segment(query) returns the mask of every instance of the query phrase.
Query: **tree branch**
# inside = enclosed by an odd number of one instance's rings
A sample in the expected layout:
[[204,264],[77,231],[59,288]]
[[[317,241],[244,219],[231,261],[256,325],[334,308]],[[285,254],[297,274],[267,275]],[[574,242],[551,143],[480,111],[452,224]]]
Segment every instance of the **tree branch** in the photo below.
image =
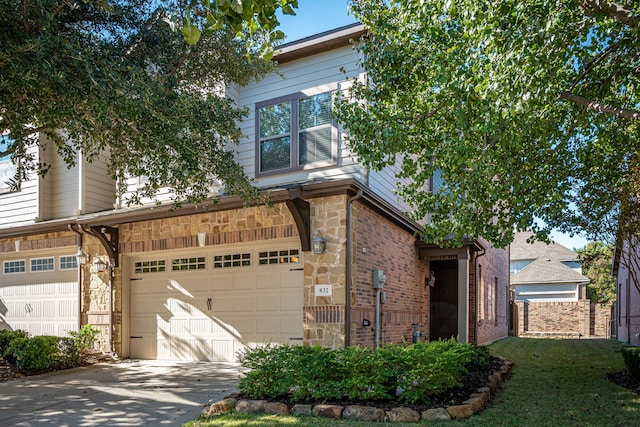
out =
[[640,18],[636,16],[632,16],[632,10],[627,7],[617,3],[600,0],[582,0],[582,6],[585,10],[585,13],[591,12],[604,14],[622,23],[631,27],[637,27]]
[[594,68],[603,60],[612,53],[616,51],[620,46],[624,38],[617,41],[611,45],[588,63],[585,65],[584,70],[581,74],[567,91],[568,92],[572,91],[579,82]]
[[640,120],[640,111],[626,109],[622,108],[614,107],[589,100],[581,96],[566,92],[560,92],[557,97],[576,103],[594,111],[601,113],[611,114],[623,118],[635,120]]

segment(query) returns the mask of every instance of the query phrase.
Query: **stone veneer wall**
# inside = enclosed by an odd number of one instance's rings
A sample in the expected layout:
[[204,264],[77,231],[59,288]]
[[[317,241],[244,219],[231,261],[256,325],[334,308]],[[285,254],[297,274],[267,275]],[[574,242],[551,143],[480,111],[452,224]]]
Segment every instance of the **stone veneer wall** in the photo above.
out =
[[[346,281],[345,271],[346,261],[346,219],[347,195],[338,195],[310,200],[311,206],[311,230],[320,230],[327,243],[325,253],[317,255],[312,252],[305,253],[304,262],[304,292],[303,313],[304,345],[320,345],[334,348],[343,347],[345,343],[345,309],[346,295],[345,291]],[[316,295],[316,285],[331,285],[332,296],[322,296]]]
[[[355,202],[354,207],[354,220],[355,284],[352,289],[351,345],[375,347],[375,299],[376,293],[372,286],[372,270],[377,269],[383,270],[387,277],[387,282],[383,290],[387,296],[386,304],[381,304],[381,314],[380,337],[381,344],[400,343],[405,339],[410,343],[412,339],[412,323],[423,324],[420,328],[427,335],[429,330],[428,308],[429,288],[425,285],[426,263],[419,259],[415,245],[416,237],[410,232],[400,227],[362,203]],[[370,321],[368,327],[363,324],[364,320]]]
[[590,301],[585,299],[574,302],[538,302],[516,301],[518,321],[517,334],[521,336],[530,333],[565,334],[580,334],[580,336],[590,336]]

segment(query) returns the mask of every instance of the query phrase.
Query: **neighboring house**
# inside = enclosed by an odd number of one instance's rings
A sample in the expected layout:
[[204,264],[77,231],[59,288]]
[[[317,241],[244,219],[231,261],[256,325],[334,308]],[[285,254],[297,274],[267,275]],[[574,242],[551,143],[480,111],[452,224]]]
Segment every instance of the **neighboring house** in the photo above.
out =
[[581,274],[581,261],[577,253],[553,241],[549,244],[539,241],[528,243],[531,232],[516,233],[510,248],[511,289],[513,296],[515,313],[513,317],[517,321],[513,326],[515,335],[523,336],[532,335],[575,337],[599,335],[605,335],[609,325],[608,310],[591,303],[586,296],[586,289],[589,279]]
[[[245,170],[270,197],[270,205],[245,207],[240,199],[222,194],[217,204],[212,201],[173,210],[170,205],[123,208],[113,198],[115,184],[104,177],[88,180],[89,170],[71,172],[64,181],[55,168],[46,179],[26,182],[19,192],[0,194],[0,320],[5,327],[27,329],[33,333],[60,334],[87,322],[101,329],[102,349],[132,358],[232,360],[240,348],[266,342],[332,346],[367,346],[412,340],[413,324],[430,340],[455,336],[466,342],[487,343],[508,335],[508,251],[496,249],[482,239],[468,241],[462,248],[442,249],[415,238],[421,227],[403,216],[406,206],[393,195],[397,184],[392,166],[377,173],[359,164],[344,142],[343,129],[331,118],[332,95],[347,86],[341,67],[351,76],[361,74],[352,41],[365,34],[362,25],[352,25],[282,46],[278,72],[246,87],[227,86],[227,94],[241,107],[249,107],[250,115],[241,127],[245,136],[237,148],[237,158]],[[74,201],[50,214],[55,201],[44,197],[77,188]],[[88,185],[93,195],[110,195],[109,203],[88,207]],[[133,178],[127,182],[131,189],[142,182]],[[4,209],[17,199],[16,207]]]
[[640,275],[640,259],[637,242],[629,243],[629,241],[625,241],[616,245],[616,249],[614,257],[613,272],[617,282],[616,302],[614,305],[614,325],[615,335],[619,341],[625,342],[635,346],[640,346],[640,340],[639,336],[640,332]]

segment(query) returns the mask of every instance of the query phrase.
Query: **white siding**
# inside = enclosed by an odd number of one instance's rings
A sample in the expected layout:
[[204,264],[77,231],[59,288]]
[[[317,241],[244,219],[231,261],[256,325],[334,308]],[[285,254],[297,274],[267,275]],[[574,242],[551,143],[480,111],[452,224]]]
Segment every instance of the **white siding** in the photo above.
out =
[[[34,223],[39,214],[39,203],[38,194],[41,182],[36,174],[31,174],[28,181],[22,182],[19,191],[10,193],[0,194],[0,228],[7,228]],[[37,147],[33,147],[31,151],[36,153]]]
[[94,160],[92,164],[83,160],[83,172],[82,177],[84,184],[83,193],[84,195],[80,209],[85,213],[93,213],[113,209],[115,201],[115,195],[116,189],[115,180],[109,176],[107,169],[107,156]]
[[578,294],[579,286],[574,283],[572,284],[537,284],[519,285],[515,286],[515,300],[519,300],[541,302],[557,302],[578,301],[579,293]]
[[79,208],[79,195],[80,179],[79,181],[80,166],[77,164],[69,169],[61,157],[57,155],[53,155],[51,161],[51,168],[44,180],[45,185],[47,189],[46,193],[52,196],[43,204],[46,209],[45,219],[54,219],[73,216]]
[[371,171],[369,175],[369,186],[375,193],[401,210],[407,212],[411,210],[410,206],[398,197],[395,192],[399,184],[407,184],[408,180],[405,179],[401,180],[395,177],[400,170],[403,159],[403,155],[399,154],[396,157],[396,163],[386,167],[380,171]]

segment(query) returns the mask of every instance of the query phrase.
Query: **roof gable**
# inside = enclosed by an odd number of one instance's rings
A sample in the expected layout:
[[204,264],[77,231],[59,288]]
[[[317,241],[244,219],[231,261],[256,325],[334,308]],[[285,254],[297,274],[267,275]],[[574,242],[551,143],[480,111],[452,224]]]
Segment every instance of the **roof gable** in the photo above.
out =
[[569,282],[574,283],[580,283],[589,282],[588,278],[579,273],[556,260],[545,258],[539,258],[518,272],[511,276],[511,284],[538,283],[551,283],[560,282],[565,283]]
[[534,260],[542,257],[560,261],[579,261],[578,254],[572,250],[552,240],[550,244],[540,241],[536,241],[532,243],[527,243],[527,239],[532,236],[532,232],[521,232],[515,234],[514,239],[510,247],[510,261],[525,260]]

